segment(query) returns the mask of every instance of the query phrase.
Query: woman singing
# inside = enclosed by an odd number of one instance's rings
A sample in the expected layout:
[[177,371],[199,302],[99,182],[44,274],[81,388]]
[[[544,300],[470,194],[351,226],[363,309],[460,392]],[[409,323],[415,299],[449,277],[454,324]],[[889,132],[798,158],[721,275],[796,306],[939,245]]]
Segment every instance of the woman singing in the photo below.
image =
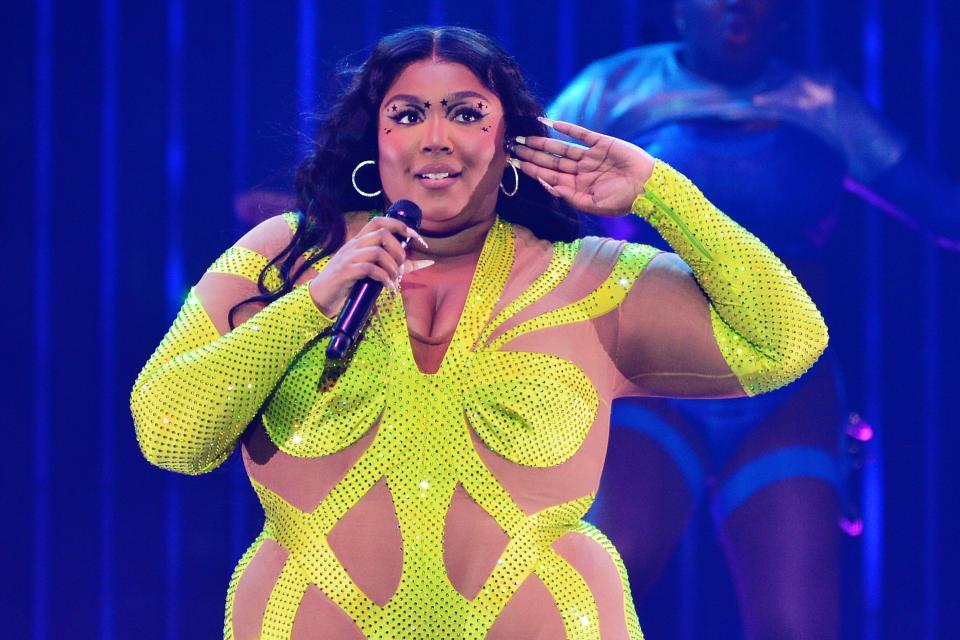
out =
[[[606,451],[611,402],[621,396],[736,397],[763,393],[795,380],[814,363],[828,341],[822,318],[794,277],[765,246],[711,205],[687,179],[637,146],[568,123],[547,121],[513,60],[482,34],[459,28],[413,28],[380,40],[328,113],[311,154],[297,172],[298,211],[264,221],[227,250],[196,284],[176,320],[134,384],[131,402],[141,449],[152,463],[177,472],[199,475],[220,465],[237,446],[266,515],[263,530],[239,561],[226,594],[225,638],[642,638],[622,564],[605,535],[581,519],[595,496]],[[559,209],[561,201],[601,216],[640,215],[661,233],[676,253],[595,237],[575,240],[575,226]],[[357,280],[369,277],[385,285],[363,337],[343,361],[326,360],[327,333]],[[424,212],[420,234],[376,212],[403,198],[414,201]],[[579,141],[576,145],[547,138],[548,126]]]

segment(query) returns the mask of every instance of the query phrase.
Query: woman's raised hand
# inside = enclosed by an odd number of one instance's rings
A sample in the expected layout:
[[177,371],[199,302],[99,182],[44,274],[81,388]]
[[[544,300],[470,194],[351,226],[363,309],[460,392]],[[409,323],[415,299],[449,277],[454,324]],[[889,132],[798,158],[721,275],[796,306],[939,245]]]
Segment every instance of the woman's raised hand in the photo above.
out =
[[310,290],[313,300],[322,313],[328,317],[333,317],[339,313],[354,284],[361,279],[369,277],[396,293],[401,275],[432,265],[432,260],[409,261],[406,257],[406,242],[397,241],[395,234],[420,243],[426,248],[426,243],[418,233],[399,220],[380,216],[372,219],[354,236],[342,245],[332,256],[326,267],[311,281]]
[[654,158],[640,147],[613,137],[604,135],[570,123],[540,118],[541,122],[557,131],[583,143],[583,146],[541,136],[517,136],[513,152],[522,161],[516,166],[526,174],[540,182],[548,192],[563,199],[574,208],[596,214],[614,216],[628,213],[635,199],[641,192],[653,169]]

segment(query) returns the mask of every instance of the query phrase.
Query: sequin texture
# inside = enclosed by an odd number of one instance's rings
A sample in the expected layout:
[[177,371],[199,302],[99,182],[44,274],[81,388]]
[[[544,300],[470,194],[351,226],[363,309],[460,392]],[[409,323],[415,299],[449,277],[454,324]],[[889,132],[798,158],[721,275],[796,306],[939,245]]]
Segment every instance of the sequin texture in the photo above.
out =
[[827,345],[828,331],[820,313],[801,285],[781,261],[754,236],[724,215],[683,175],[658,159],[644,192],[636,198],[632,210],[649,221],[693,271],[711,303],[710,310],[715,338],[726,361],[737,376],[749,396],[777,389],[798,378],[814,364]]
[[[488,233],[462,315],[437,373],[422,374],[413,358],[402,297],[384,293],[356,351],[343,363],[327,363],[321,331],[331,323],[318,312],[304,284],[276,301],[222,337],[193,295],[135,383],[131,403],[143,453],[155,464],[188,474],[211,470],[229,455],[240,433],[259,411],[271,443],[290,456],[307,459],[336,454],[369,433],[368,446],[314,507],[300,508],[251,475],[251,483],[267,516],[261,534],[240,560],[228,587],[224,637],[234,638],[232,613],[238,585],[261,543],[272,539],[288,554],[266,603],[260,634],[263,638],[290,638],[305,593],[312,585],[340,608],[367,638],[484,638],[525,580],[537,578],[550,594],[568,638],[600,639],[599,607],[584,576],[551,545],[567,533],[579,534],[599,544],[619,574],[624,594],[623,621],[631,639],[642,638],[622,563],[606,537],[582,519],[594,499],[591,493],[527,514],[480,456],[474,438],[510,463],[532,469],[554,469],[572,459],[597,421],[601,398],[593,380],[573,362],[552,354],[509,350],[512,341],[542,330],[579,326],[617,309],[658,250],[641,245],[621,245],[610,270],[592,290],[512,322],[517,316],[562,286],[588,240],[554,244],[548,267],[494,316],[514,267],[515,239],[512,226],[498,219]],[[740,232],[728,218],[713,215],[676,173],[660,164],[635,210],[651,220],[693,268],[718,308],[712,315],[718,344],[745,386],[759,391],[802,370],[804,363],[780,355],[796,337],[795,307],[807,311],[806,304],[752,236],[736,235],[737,243],[759,245],[725,252],[716,234]],[[402,567],[396,591],[379,605],[360,588],[330,545],[331,530],[379,484],[386,483],[402,539]],[[466,598],[451,582],[444,559],[444,534],[452,496],[462,490],[506,533],[506,543],[474,598]],[[253,252],[231,251],[210,269],[254,280],[266,263]],[[774,306],[751,299],[766,286],[777,292]],[[727,355],[733,341],[756,347],[747,357]]]

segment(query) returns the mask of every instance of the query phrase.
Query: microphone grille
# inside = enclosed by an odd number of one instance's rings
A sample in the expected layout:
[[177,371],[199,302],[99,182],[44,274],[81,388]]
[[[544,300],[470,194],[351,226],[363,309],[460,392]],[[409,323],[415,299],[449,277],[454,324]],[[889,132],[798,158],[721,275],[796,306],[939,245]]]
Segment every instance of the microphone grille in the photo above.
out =
[[422,212],[419,206],[410,200],[401,199],[393,203],[388,210],[385,215],[389,217],[401,220],[409,227],[415,230],[419,230],[422,220]]

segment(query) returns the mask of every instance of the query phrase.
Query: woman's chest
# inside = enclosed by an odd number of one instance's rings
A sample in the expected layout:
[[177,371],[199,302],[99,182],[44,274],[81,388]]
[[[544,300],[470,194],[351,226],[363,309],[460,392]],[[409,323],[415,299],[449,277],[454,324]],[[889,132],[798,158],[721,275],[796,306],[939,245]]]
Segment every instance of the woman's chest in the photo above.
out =
[[404,306],[408,310],[407,327],[411,350],[419,371],[432,375],[438,371],[456,329],[467,293],[467,287],[463,286],[459,290],[455,287],[441,289],[423,286],[406,286],[402,293]]
[[[529,285],[513,288],[505,286],[511,260],[480,260],[480,268],[469,284],[467,274],[448,271],[449,277],[428,282],[421,277],[405,279],[402,295],[381,294],[376,312],[355,351],[342,361],[326,362],[322,338],[302,353],[284,376],[261,415],[271,438],[281,449],[301,458],[328,455],[347,447],[378,422],[391,426],[377,438],[422,442],[431,429],[438,440],[478,435],[487,447],[513,463],[540,468],[559,465],[572,456],[597,418],[598,407],[607,403],[609,366],[591,320],[614,309],[653,252],[637,247],[624,248],[625,257],[594,276],[571,267],[579,245],[558,245],[548,265]],[[587,282],[573,291],[560,285],[568,275],[570,282]],[[396,450],[384,456],[401,464]]]

